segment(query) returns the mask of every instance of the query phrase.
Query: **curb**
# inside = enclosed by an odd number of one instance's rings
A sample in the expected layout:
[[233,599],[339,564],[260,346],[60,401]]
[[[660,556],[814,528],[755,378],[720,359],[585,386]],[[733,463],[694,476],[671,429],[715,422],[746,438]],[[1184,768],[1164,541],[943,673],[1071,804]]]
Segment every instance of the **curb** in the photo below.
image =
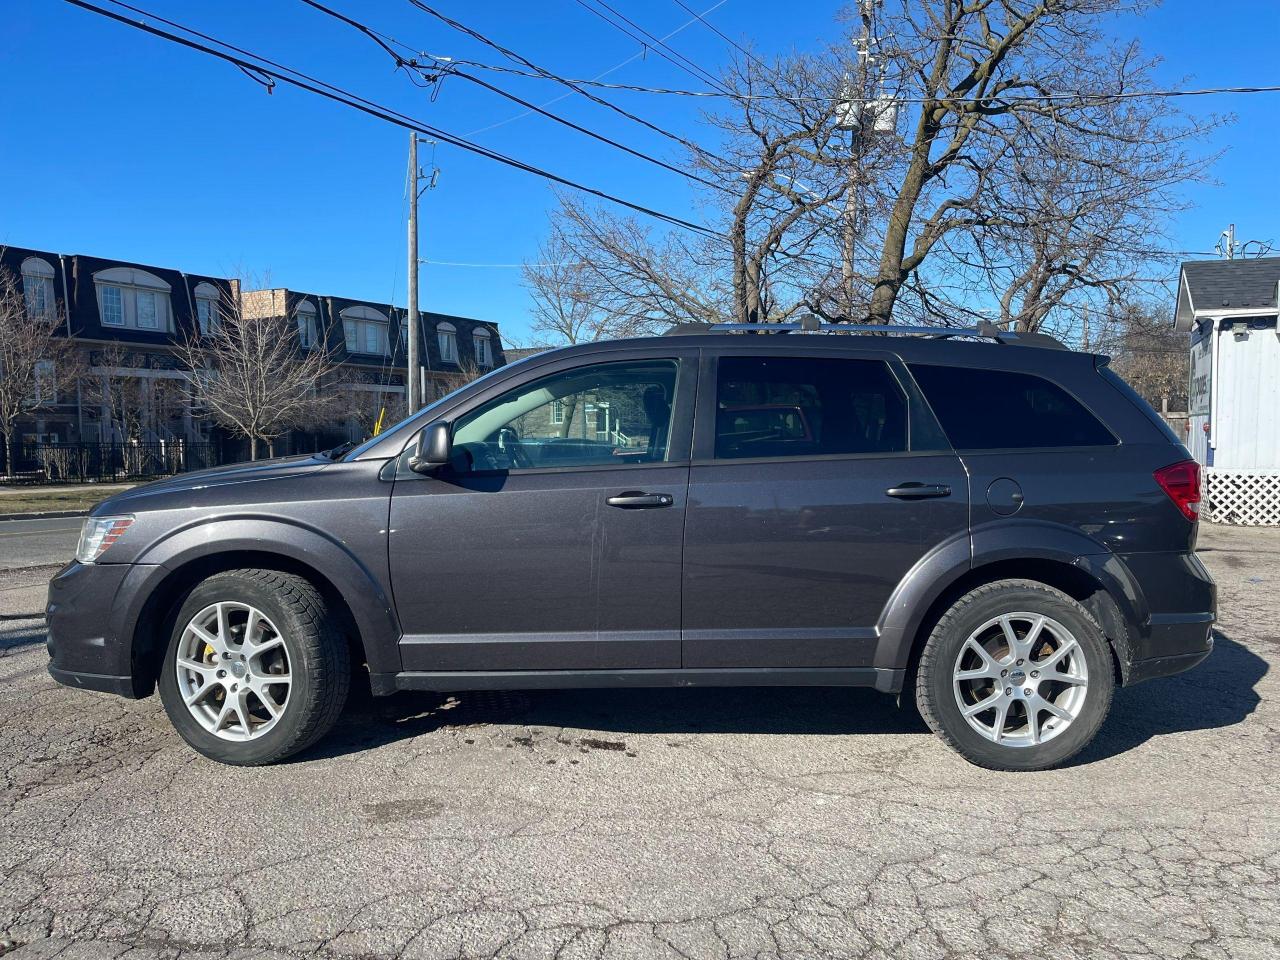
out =
[[0,522],[14,520],[56,519],[88,516],[88,509],[79,511],[57,511],[26,513],[0,513]]

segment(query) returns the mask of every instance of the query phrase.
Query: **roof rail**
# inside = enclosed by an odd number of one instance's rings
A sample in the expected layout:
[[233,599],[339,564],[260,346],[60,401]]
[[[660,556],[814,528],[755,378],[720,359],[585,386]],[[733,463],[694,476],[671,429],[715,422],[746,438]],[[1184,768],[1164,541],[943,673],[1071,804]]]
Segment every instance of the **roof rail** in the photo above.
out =
[[989,321],[979,321],[975,327],[941,327],[918,325],[877,325],[871,324],[818,322],[817,317],[803,316],[799,322],[777,323],[681,323],[673,326],[665,335],[687,335],[713,333],[741,333],[764,334],[802,333],[906,335],[935,339],[958,337],[986,339],[1001,343],[1062,349],[1067,349],[1061,342],[1046,334],[1004,331]]

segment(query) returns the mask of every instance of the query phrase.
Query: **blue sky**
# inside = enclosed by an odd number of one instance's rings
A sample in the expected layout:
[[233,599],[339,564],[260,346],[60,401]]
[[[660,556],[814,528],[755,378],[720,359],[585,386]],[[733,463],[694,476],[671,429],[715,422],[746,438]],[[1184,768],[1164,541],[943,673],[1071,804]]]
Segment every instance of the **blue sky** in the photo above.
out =
[[[53,0],[8,0],[0,33],[0,170],[8,184],[0,204],[0,243],[114,257],[215,275],[267,271],[277,285],[373,300],[404,302],[405,131],[282,85],[271,96],[235,68]],[[495,149],[650,206],[688,217],[692,197],[683,180],[536,117],[513,119],[521,109],[456,78],[446,82],[434,102],[407,80],[373,44],[295,0],[138,0],[138,5],[279,60]],[[443,145],[434,154],[440,182],[422,201],[422,256],[430,260],[510,264],[534,256],[554,197],[542,180]],[[1210,250],[1226,224],[1236,222],[1238,239],[1280,239],[1280,191],[1275,170],[1280,144],[1280,94],[1182,100],[1190,112],[1232,112],[1238,117],[1208,147],[1226,152],[1214,171],[1218,184],[1194,187],[1187,196],[1196,206],[1174,224],[1175,243],[1188,250]],[[1139,36],[1148,52],[1164,58],[1159,77],[1165,86],[1229,86],[1280,82],[1274,63],[1280,20],[1278,0],[1235,0],[1228,16],[1206,16],[1204,0],[1170,0],[1150,13],[1116,21],[1116,35]],[[571,0],[504,1],[432,0],[436,7],[563,75],[593,77],[634,57],[638,46]],[[766,54],[813,46],[836,31],[832,18],[843,4],[817,0],[781,5],[772,0],[686,0],[731,37],[750,38]],[[495,320],[518,339],[528,330],[528,300],[517,269],[429,265],[422,269],[423,308]],[[400,0],[334,0],[331,4],[428,53],[498,62],[498,56]],[[638,148],[675,160],[674,145],[572,95],[552,109]],[[677,132],[698,136],[698,103],[686,98],[617,94],[617,102]],[[657,35],[666,35],[691,19],[673,0],[611,0],[613,5]],[[688,87],[693,80],[651,53],[631,60],[607,77],[620,82]],[[712,70],[728,58],[727,44],[696,22],[669,40],[683,54]],[[543,104],[565,90],[541,82],[485,75],[526,99]]]

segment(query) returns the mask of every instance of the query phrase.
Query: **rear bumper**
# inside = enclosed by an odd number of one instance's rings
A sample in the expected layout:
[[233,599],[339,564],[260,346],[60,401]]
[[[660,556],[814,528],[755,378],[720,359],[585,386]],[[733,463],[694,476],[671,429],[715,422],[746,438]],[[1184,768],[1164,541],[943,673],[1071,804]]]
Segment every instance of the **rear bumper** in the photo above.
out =
[[138,697],[133,678],[131,644],[123,640],[113,628],[113,606],[121,585],[132,567],[121,564],[83,564],[73,561],[58,572],[50,582],[46,610],[50,675],[60,683],[79,688],[113,693],[132,698]]
[[1121,665],[1125,685],[1190,670],[1213,652],[1212,628],[1216,618],[1216,585],[1203,565],[1194,554],[1149,553],[1124,555],[1120,558],[1140,587],[1147,609],[1146,619],[1130,632],[1127,663]]

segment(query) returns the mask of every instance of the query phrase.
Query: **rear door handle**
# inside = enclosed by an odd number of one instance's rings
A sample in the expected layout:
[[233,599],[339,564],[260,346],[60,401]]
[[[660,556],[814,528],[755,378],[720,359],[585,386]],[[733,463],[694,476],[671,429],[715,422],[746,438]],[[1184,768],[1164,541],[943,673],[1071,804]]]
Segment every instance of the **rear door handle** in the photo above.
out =
[[623,508],[638,509],[670,507],[674,502],[674,496],[667,494],[651,494],[640,492],[629,491],[607,498],[606,503],[611,506]]
[[946,497],[951,495],[951,487],[945,484],[928,484],[917,482],[906,482],[894,487],[888,488],[885,492],[887,496],[909,500]]

